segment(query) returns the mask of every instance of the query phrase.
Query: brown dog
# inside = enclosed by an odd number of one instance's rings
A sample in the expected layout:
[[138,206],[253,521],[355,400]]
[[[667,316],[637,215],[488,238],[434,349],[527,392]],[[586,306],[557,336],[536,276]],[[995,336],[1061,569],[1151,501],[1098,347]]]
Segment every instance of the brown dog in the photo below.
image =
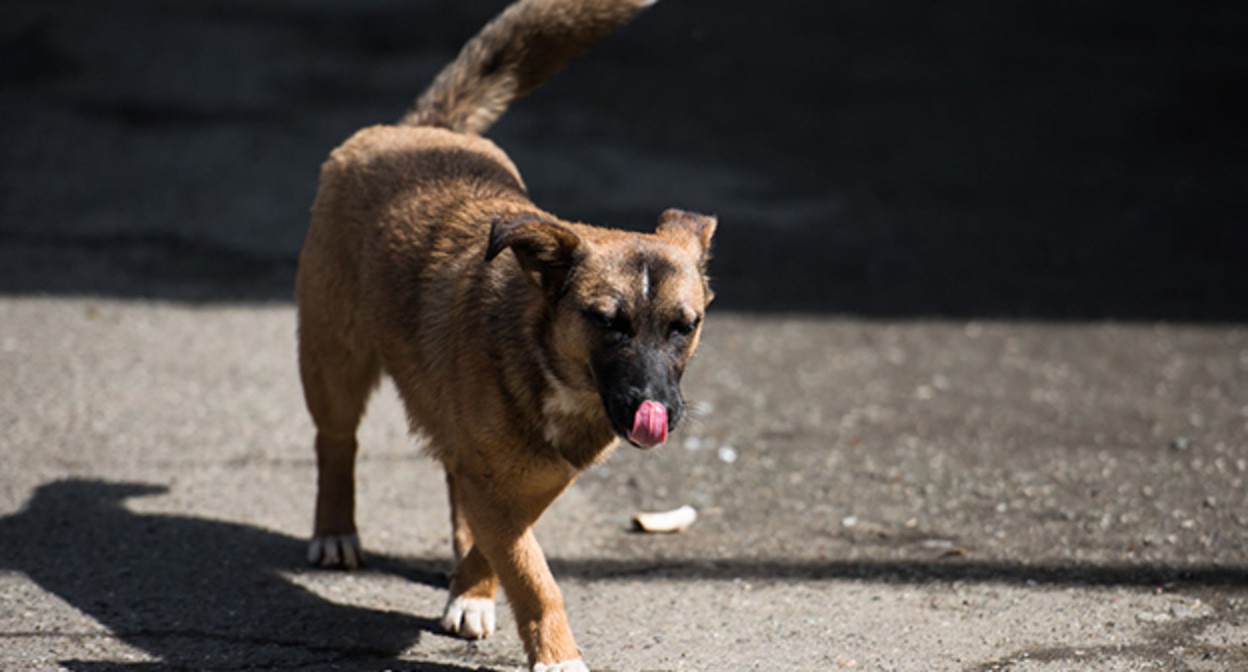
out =
[[544,510],[585,468],[605,458],[620,436],[643,448],[662,443],[684,412],[679,382],[698,341],[704,311],[711,299],[704,271],[715,219],[674,210],[663,213],[654,234],[625,233],[561,220],[532,204],[516,169],[501,149],[479,135],[516,99],[528,93],[563,65],[628,21],[653,0],[521,0],[486,26],[439,76],[400,125],[365,128],[335,150],[325,164],[298,273],[299,359],[306,401],[317,428],[318,492],[310,560],[318,565],[354,567],[362,560],[354,518],[355,434],[370,394],[384,371],[395,380],[414,430],[427,435],[429,450],[447,470],[457,564],[443,621],[447,630],[472,639],[494,631],[494,596],[499,582],[508,593],[531,666],[536,670],[583,670],[557,587],[531,529]]

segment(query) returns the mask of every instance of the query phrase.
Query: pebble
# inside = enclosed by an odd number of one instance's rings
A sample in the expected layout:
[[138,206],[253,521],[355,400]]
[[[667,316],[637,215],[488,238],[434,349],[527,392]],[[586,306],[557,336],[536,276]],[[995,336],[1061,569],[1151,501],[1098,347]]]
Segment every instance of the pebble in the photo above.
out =
[[725,463],[731,464],[738,460],[738,454],[735,448],[728,445],[720,447],[717,452],[718,458]]

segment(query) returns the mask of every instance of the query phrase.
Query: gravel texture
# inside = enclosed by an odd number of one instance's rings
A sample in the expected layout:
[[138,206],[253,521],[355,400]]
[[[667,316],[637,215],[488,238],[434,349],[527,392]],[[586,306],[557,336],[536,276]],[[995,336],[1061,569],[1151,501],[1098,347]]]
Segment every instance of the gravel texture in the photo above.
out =
[[[649,451],[623,448],[560,499],[539,527],[587,660],[598,669],[1034,669],[1236,669],[1248,663],[1245,454],[1248,332],[1240,328],[774,319],[723,313],[714,317],[686,387],[698,413],[666,446]],[[302,565],[315,479],[310,426],[302,409],[293,354],[293,309],[280,307],[193,307],[96,299],[3,299],[0,406],[6,468],[0,491],[0,669],[105,669],[146,661],[178,669],[514,669],[523,659],[505,611],[497,637],[478,645],[445,637],[437,626],[450,562],[447,513],[441,476],[410,439],[393,389],[383,387],[362,430],[359,518],[371,562],[362,573],[313,571]],[[632,513],[688,503],[700,509],[701,519],[685,534],[656,536],[631,532]],[[730,443],[740,456],[728,463],[716,452]],[[1175,436],[1188,436],[1188,449],[1173,449]]]

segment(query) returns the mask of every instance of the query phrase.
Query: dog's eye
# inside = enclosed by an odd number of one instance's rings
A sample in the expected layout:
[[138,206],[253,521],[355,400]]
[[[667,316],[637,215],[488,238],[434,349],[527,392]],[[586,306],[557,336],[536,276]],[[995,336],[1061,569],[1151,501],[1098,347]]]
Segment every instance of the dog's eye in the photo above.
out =
[[681,336],[689,336],[696,330],[700,322],[700,318],[694,318],[693,320],[687,321],[682,319],[676,321],[671,324],[671,333]]
[[594,309],[587,309],[584,313],[587,320],[591,323],[600,328],[617,335],[631,335],[631,326],[626,317],[618,313],[614,315],[609,315]]

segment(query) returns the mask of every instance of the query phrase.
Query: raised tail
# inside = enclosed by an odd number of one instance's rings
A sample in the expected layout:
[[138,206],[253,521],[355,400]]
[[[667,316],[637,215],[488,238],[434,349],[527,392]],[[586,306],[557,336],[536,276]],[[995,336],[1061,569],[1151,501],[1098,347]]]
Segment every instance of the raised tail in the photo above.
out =
[[461,133],[481,134],[493,124],[513,102],[530,93],[556,72],[632,19],[643,9],[658,0],[521,0],[511,5],[465,45],[455,60],[445,67],[402,120],[403,124],[443,127]]

